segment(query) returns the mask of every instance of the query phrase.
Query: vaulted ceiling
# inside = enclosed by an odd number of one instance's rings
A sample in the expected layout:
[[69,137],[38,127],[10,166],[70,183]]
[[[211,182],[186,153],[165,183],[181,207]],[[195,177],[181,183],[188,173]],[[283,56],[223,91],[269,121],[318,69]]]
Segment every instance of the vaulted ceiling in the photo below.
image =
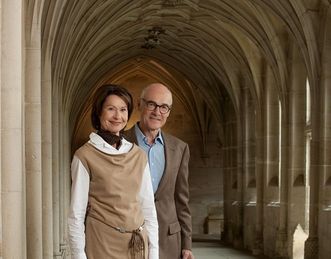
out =
[[234,111],[238,111],[240,106],[240,95],[243,87],[248,88],[258,110],[264,88],[263,76],[269,68],[276,84],[280,100],[286,102],[288,68],[287,53],[290,46],[300,48],[300,54],[306,65],[307,74],[312,86],[318,77],[320,63],[316,38],[319,26],[323,26],[323,4],[330,5],[327,0],[167,0],[70,0],[57,1],[45,0],[42,5],[30,4],[31,12],[42,12],[42,45],[44,58],[51,59],[54,90],[60,92],[62,97],[61,101],[65,109],[69,110],[73,119],[81,110],[95,85],[111,75],[120,75],[124,77],[136,72],[146,74],[171,85],[176,95],[188,109],[193,109],[198,104],[205,103],[215,118],[221,122],[224,115],[223,103],[230,101]]

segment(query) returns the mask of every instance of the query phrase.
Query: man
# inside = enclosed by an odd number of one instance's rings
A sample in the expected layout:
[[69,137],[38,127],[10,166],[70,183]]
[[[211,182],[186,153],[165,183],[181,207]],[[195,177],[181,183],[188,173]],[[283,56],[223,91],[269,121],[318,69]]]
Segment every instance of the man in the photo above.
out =
[[139,104],[139,109],[141,113],[140,120],[137,124],[125,133],[128,139],[138,144],[147,154],[150,167],[151,175],[159,226],[159,253],[160,259],[194,259],[191,249],[192,241],[191,237],[192,231],[190,210],[188,205],[189,197],[188,174],[189,149],[187,144],[175,137],[161,132],[161,128],[164,126],[169,115],[172,105],[172,95],[169,89],[165,86],[159,83],[153,83],[145,88],[142,93]]

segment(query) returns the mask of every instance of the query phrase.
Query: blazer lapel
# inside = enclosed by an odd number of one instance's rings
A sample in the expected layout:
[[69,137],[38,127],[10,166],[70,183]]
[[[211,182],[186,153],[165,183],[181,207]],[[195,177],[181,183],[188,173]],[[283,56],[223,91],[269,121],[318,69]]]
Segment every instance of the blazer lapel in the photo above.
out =
[[172,141],[168,137],[166,134],[162,133],[162,137],[164,141],[165,151],[165,169],[162,177],[157,190],[155,194],[155,198],[162,194],[159,194],[166,188],[168,180],[171,178],[170,161],[175,161],[175,147]]

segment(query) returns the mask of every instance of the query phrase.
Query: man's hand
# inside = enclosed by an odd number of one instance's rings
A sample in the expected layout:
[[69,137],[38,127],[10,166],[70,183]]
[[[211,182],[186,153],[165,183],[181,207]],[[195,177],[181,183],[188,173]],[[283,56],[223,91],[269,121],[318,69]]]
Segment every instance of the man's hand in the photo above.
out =
[[190,250],[183,249],[182,252],[182,259],[194,259],[194,257],[192,251]]

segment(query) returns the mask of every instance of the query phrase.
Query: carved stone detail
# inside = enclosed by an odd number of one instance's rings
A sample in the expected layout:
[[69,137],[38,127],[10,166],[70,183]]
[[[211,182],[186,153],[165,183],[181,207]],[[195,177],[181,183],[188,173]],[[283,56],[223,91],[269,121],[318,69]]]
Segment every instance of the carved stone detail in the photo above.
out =
[[153,27],[152,29],[148,30],[148,36],[144,38],[145,40],[145,42],[143,46],[142,44],[142,48],[151,49],[155,48],[160,45],[160,35],[165,33],[165,30],[160,27]]

